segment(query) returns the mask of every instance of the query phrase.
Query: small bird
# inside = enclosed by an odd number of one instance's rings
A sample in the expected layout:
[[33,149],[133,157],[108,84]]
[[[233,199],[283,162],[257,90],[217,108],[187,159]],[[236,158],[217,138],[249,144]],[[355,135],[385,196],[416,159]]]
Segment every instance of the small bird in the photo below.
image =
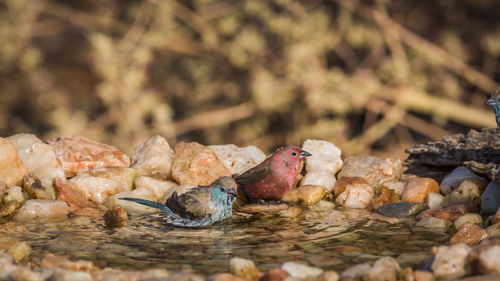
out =
[[225,176],[219,178],[209,185],[196,187],[180,195],[175,192],[167,199],[165,203],[158,202],[137,198],[121,198],[119,199],[131,201],[161,210],[167,215],[168,223],[176,226],[187,227],[207,226],[225,219],[231,217],[232,213],[232,204],[236,199],[237,194],[236,190],[237,186],[234,180],[230,177]]
[[278,200],[292,188],[296,180],[296,178],[304,158],[312,155],[308,152],[296,146],[286,146],[277,150],[262,162],[256,166],[246,171],[240,175],[235,176],[235,180],[237,184],[243,191],[246,196],[257,201],[266,200]]
[[500,128],[500,87],[499,87],[492,92],[491,97],[487,100],[485,104],[491,106],[495,115],[496,121],[498,128]]

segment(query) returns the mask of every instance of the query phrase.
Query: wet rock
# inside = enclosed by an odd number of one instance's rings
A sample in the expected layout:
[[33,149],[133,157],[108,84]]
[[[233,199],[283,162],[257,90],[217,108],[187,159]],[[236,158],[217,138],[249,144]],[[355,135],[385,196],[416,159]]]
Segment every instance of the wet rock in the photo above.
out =
[[111,166],[120,167],[127,167],[131,164],[128,156],[124,154],[114,147],[109,145],[93,141],[81,136],[62,136],[49,140],[49,143],[55,151],[56,156],[64,171],[66,177],[70,177],[76,175],[77,172],[90,170],[99,167],[107,167]]
[[26,201],[24,205],[20,208],[18,210],[13,219],[13,221],[20,222],[45,221],[55,221],[63,219],[67,217],[71,210],[67,203],[57,200],[52,200],[34,199]]
[[[177,189],[178,185],[172,182],[168,181],[164,181],[149,177],[141,176],[135,180],[135,185],[137,190],[144,189],[149,190],[153,195],[153,201],[164,201]],[[166,195],[169,194],[169,196]]]
[[78,208],[95,207],[95,203],[90,201],[80,193],[80,191],[75,189],[69,185],[67,181],[63,181],[58,178],[55,181],[54,187],[56,194],[56,199],[67,203]]
[[247,281],[248,279],[243,278],[236,276],[232,274],[226,273],[219,273],[210,276],[205,280],[210,281]]
[[490,226],[486,229],[490,237],[500,238],[500,223],[498,223]]
[[55,153],[51,146],[45,143],[32,134],[17,134],[6,138],[15,148],[20,158],[30,173],[39,178],[43,187],[47,188],[52,186],[55,178],[65,178],[64,172],[56,158]]
[[40,265],[41,265],[42,268],[55,268],[60,267],[69,262],[71,261],[67,258],[63,256],[57,256],[51,253],[46,253],[43,257]]
[[370,156],[352,156],[347,158],[341,171],[338,175],[339,179],[343,177],[361,177],[371,186],[376,186],[376,185],[391,181],[396,181],[400,178],[402,169],[402,164],[400,159],[386,158],[381,158]]
[[454,205],[444,208],[427,210],[420,213],[417,217],[418,220],[428,217],[434,217],[448,220],[453,222],[461,216],[468,212],[469,210],[466,205],[460,204],[456,204],[458,205]]
[[452,222],[448,220],[435,217],[426,217],[422,219],[415,225],[431,229],[445,229],[449,228],[452,224]]
[[290,207],[286,209],[278,212],[278,215],[282,217],[290,218],[294,218],[298,216],[302,211],[302,209],[298,207]]
[[333,193],[335,197],[336,197],[345,191],[346,187],[348,186],[367,185],[367,183],[363,178],[359,177],[341,177],[335,184],[333,189]]
[[451,192],[459,186],[464,180],[473,178],[477,178],[484,181],[484,178],[480,177],[474,173],[464,166],[459,166],[444,178],[440,185],[440,187],[441,193],[445,195]]
[[52,281],[92,281],[94,280],[90,274],[86,272],[73,271],[60,268],[56,268],[54,272],[50,279]]
[[488,232],[484,229],[476,224],[470,223],[465,223],[458,231],[458,232],[453,235],[450,240],[450,244],[466,243],[471,246],[478,244],[481,240],[489,238]]
[[414,274],[415,281],[433,281],[435,280],[433,274],[430,272],[426,271],[416,270]]
[[431,192],[427,197],[426,202],[430,209],[438,209],[444,207],[444,199],[445,197],[439,193],[437,193]]
[[323,274],[323,270],[319,268],[313,267],[307,265],[294,262],[286,262],[282,264],[281,269],[285,270],[286,271],[293,277],[305,279],[306,278],[313,278],[319,276],[322,272]]
[[123,200],[118,199],[121,198],[127,197],[144,199],[154,201],[154,194],[150,190],[144,189],[136,189],[131,192],[122,192],[112,196],[106,201],[106,206],[110,207],[117,206],[121,206],[129,214],[149,214],[159,212],[160,210],[154,208],[148,207],[144,205],[129,201]]
[[0,215],[1,217],[5,217],[9,216],[15,212],[21,205],[17,200],[12,200],[5,204],[3,204],[0,210]]
[[18,263],[24,258],[29,255],[31,251],[31,247],[25,242],[18,242],[9,247],[6,253],[14,258],[14,260]]
[[54,187],[53,188],[52,183],[49,185],[43,185],[40,179],[36,175],[29,173],[24,176],[23,181],[23,185],[24,189],[27,193],[30,199],[40,199],[55,200],[56,198]]
[[78,172],[78,176],[89,176],[109,179],[115,181],[118,188],[118,192],[122,192],[131,191],[134,186],[134,182],[138,176],[138,172],[136,168],[122,167],[98,167],[88,171]]
[[22,188],[18,186],[11,186],[13,187],[9,187],[5,192],[3,198],[3,202],[4,204],[8,204],[11,201],[16,201],[20,203],[22,203],[26,201],[26,199],[27,195],[24,194]]
[[324,171],[320,171],[316,172],[317,171],[313,172],[309,172],[305,175],[300,184],[303,185],[316,185],[325,187],[328,191],[332,191],[334,186],[336,182],[335,176],[332,174],[328,172]]
[[17,266],[13,264],[14,260],[13,259],[10,255],[3,253],[0,252],[0,280],[8,280],[9,277],[12,272],[17,269]]
[[288,272],[284,270],[279,268],[274,268],[276,269],[273,269],[264,274],[259,280],[260,281],[284,281],[291,276]]
[[484,215],[489,215],[493,214],[499,209],[500,205],[500,183],[496,182],[490,182],[487,186],[485,190],[481,195],[481,214]]
[[104,216],[105,225],[111,228],[114,228],[126,226],[128,223],[128,217],[126,211],[122,207],[117,205],[107,210]]
[[325,271],[314,279],[314,281],[338,281],[339,277],[338,273],[334,271]]
[[394,192],[399,195],[403,192],[405,185],[406,187],[407,182],[403,181],[398,181],[394,182],[386,182],[382,185],[394,191]]
[[484,181],[477,178],[465,179],[455,190],[445,196],[444,202],[445,206],[457,204],[465,204],[469,209],[474,211],[479,210],[481,203],[480,196],[484,189]]
[[362,276],[363,281],[396,281],[398,272],[401,270],[399,265],[396,260],[390,257],[384,257],[377,260],[374,265],[364,272]]
[[174,153],[165,138],[157,135],[151,138],[139,145],[135,146],[131,154],[131,167],[136,168],[140,176],[149,176],[160,179],[167,179],[171,176],[172,160]]
[[481,216],[479,214],[473,213],[468,213],[459,217],[454,223],[455,229],[460,229],[463,225],[467,223],[471,223],[479,225],[481,225],[483,224],[483,220]]
[[430,178],[423,178],[415,177],[410,180],[405,187],[401,195],[402,201],[409,202],[425,202],[426,199],[431,192],[438,193],[439,191],[439,184],[434,180]]
[[355,279],[357,278],[361,279],[361,277],[372,267],[368,264],[357,264],[359,265],[352,266],[343,271],[340,276],[342,278],[339,280],[343,280],[346,278],[351,278]]
[[270,204],[245,204],[247,205],[240,206],[238,210],[238,211],[246,213],[276,213],[287,209],[290,207],[286,204],[276,204],[278,205]]
[[314,211],[323,211],[332,210],[335,206],[335,204],[333,202],[324,200],[321,200],[315,204],[311,206],[309,206],[310,209]]
[[494,245],[492,246],[482,250],[479,254],[478,258],[479,264],[479,269],[482,274],[500,274],[500,246],[498,245]]
[[491,223],[494,224],[499,223],[500,221],[500,207],[495,214],[491,217]]
[[400,202],[399,197],[395,191],[386,187],[387,186],[378,186],[374,188],[374,192],[375,190],[374,196],[371,201],[371,208],[375,210],[376,210],[382,206],[388,204],[393,203]]
[[172,175],[177,182],[181,184],[196,186],[201,185],[208,185],[221,176],[231,176],[231,173],[217,157],[214,151],[196,142],[187,143],[183,142],[179,142],[175,147],[176,154],[174,155],[172,167]]
[[41,274],[37,272],[24,267],[18,266],[10,275],[9,277],[11,281],[42,281],[44,280]]
[[251,280],[258,279],[262,274],[257,268],[253,262],[253,261],[246,259],[235,257],[234,257],[229,260],[230,273],[235,275],[236,276],[247,279]]
[[292,189],[281,198],[281,201],[288,202],[297,202],[301,203],[305,205],[312,205],[316,203],[322,199],[327,193],[327,189],[322,186],[308,185],[304,185],[297,188]]
[[432,270],[436,278],[456,278],[464,276],[468,273],[466,267],[467,263],[467,256],[471,250],[471,247],[464,243],[460,243],[450,246],[440,246],[435,248],[435,257],[434,261],[432,265]]
[[29,171],[20,158],[15,148],[9,141],[4,138],[0,138],[0,181],[4,182],[8,186],[22,185],[23,176],[29,172]]
[[4,194],[7,189],[7,186],[5,182],[1,181],[0,182],[0,201],[3,201]]
[[377,211],[379,213],[386,216],[400,218],[412,216],[417,214],[423,210],[424,210],[428,207],[425,203],[413,202],[399,202],[395,203],[392,203],[381,206]]
[[112,195],[118,193],[118,187],[116,182],[112,180],[104,178],[97,177],[87,176],[82,175],[71,178],[67,183],[68,186],[74,190],[78,191],[83,199],[90,202],[97,204],[102,204]]
[[254,146],[240,147],[233,144],[229,144],[225,145],[211,145],[207,147],[211,149],[217,154],[218,159],[222,161],[225,167],[229,170],[231,174],[241,174],[251,168],[257,165],[265,160],[266,156],[260,149]]
[[358,184],[356,185],[348,185],[344,191],[336,197],[335,203],[344,206],[348,208],[366,208],[370,205],[370,201],[371,201],[374,195],[374,191],[369,185],[365,184]]
[[92,261],[78,260],[76,261],[69,261],[63,264],[62,267],[62,268],[74,271],[80,271],[89,272],[95,270],[95,267]]

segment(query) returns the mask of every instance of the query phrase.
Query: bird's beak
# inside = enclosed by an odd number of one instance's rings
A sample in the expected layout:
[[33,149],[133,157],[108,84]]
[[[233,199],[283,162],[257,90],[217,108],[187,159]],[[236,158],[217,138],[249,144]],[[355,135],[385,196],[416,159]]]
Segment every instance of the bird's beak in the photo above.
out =
[[494,97],[490,97],[485,103],[485,105],[494,106],[495,106],[495,102],[493,98]]
[[300,158],[303,158],[307,157],[312,156],[312,154],[304,150],[302,150],[300,154]]
[[229,189],[228,192],[229,195],[233,197],[236,197],[237,195],[237,191],[234,189]]

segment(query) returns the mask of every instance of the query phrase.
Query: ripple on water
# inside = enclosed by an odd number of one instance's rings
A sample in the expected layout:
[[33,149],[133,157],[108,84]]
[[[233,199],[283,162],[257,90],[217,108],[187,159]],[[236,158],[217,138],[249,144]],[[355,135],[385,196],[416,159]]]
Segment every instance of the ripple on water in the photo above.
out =
[[395,258],[404,266],[416,264],[428,254],[430,247],[441,244],[450,238],[446,233],[432,232],[416,228],[412,229],[403,222],[395,224],[374,220],[366,210],[338,210],[334,209],[318,210],[305,209],[302,213],[292,219],[277,215],[252,215],[236,213],[232,219],[221,224],[199,229],[174,228],[165,224],[159,215],[141,216],[133,216],[126,227],[114,230],[105,227],[102,218],[74,218],[69,222],[45,224],[30,224],[23,226],[12,224],[0,225],[0,241],[8,241],[20,239],[29,243],[32,248],[32,257],[39,258],[46,252],[67,256],[71,259],[80,259],[98,261],[98,265],[129,269],[164,268],[169,270],[192,269],[203,274],[209,274],[228,271],[229,258],[236,256],[253,260],[262,271],[277,267],[287,261],[302,261],[325,269],[341,270],[358,263],[375,260],[384,255],[389,255]]

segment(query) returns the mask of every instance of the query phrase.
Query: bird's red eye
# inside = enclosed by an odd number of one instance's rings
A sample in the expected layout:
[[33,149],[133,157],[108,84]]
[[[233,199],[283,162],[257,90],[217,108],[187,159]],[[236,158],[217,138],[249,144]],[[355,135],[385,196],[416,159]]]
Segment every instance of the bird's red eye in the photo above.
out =
[[499,103],[500,101],[500,96],[498,99]]
[[221,190],[219,191],[224,192],[224,189],[222,188],[219,189]]
[[292,156],[297,156],[297,153],[296,152],[292,152]]

